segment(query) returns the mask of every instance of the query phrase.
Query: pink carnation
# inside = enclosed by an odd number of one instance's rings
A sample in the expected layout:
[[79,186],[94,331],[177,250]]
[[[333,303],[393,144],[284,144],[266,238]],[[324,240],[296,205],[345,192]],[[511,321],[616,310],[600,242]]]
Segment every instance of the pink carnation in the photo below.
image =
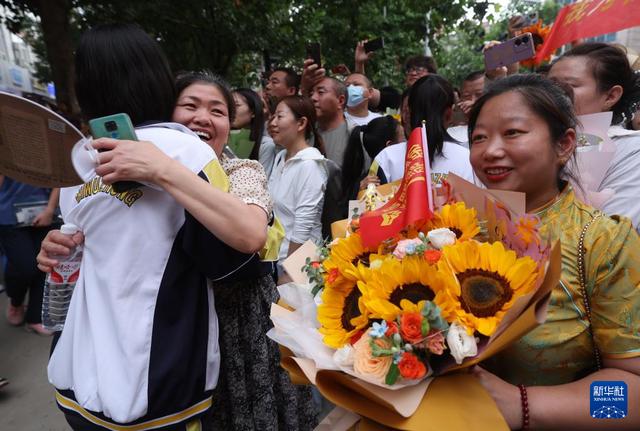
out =
[[432,353],[437,355],[441,355],[444,351],[445,347],[445,339],[441,331],[431,330],[428,335],[424,342],[428,350]]

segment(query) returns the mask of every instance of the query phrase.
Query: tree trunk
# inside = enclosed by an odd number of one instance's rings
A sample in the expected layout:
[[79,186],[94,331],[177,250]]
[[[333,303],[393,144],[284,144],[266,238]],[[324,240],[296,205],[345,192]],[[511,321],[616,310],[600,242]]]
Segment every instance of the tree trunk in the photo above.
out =
[[75,75],[73,45],[71,35],[70,22],[71,0],[34,0],[39,11],[43,38],[46,48],[48,61],[50,65],[56,92],[56,97],[58,104],[64,103],[73,115],[80,112],[75,93]]

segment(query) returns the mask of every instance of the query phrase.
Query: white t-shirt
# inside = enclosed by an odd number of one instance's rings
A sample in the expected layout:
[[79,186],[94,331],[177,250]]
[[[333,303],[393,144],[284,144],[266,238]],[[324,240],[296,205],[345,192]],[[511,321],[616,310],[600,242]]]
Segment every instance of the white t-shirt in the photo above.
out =
[[600,191],[607,189],[613,190],[614,195],[603,204],[602,211],[608,215],[622,215],[630,218],[634,227],[640,232],[640,131],[627,130],[619,126],[614,126],[609,129],[609,135],[617,147],[613,158],[598,189]]
[[469,149],[468,134],[468,125],[461,125],[459,126],[454,126],[447,129],[447,131],[451,137],[455,139],[461,145],[468,149]]
[[[159,188],[142,186],[118,194],[98,177],[93,177],[87,184],[61,189],[60,206],[64,221],[78,226],[85,235],[82,265],[69,308],[64,328],[48,364],[49,381],[56,387],[59,404],[84,416],[85,409],[110,421],[123,424],[136,420],[151,420],[159,417],[174,418],[178,421],[197,413],[211,404],[211,391],[216,385],[219,369],[218,328],[213,295],[207,278],[218,278],[236,269],[222,252],[228,249],[199,223],[168,193]],[[153,142],[160,149],[208,182],[213,182],[213,173],[221,170],[213,150],[185,127],[173,124],[179,131],[158,125],[135,129],[139,139]]]
[[361,117],[355,116],[346,111],[345,111],[344,115],[348,122],[356,126],[360,126],[368,124],[372,119],[378,118],[383,115],[369,111],[366,117]]
[[[430,168],[432,181],[434,185],[440,184],[450,171],[470,182],[474,183],[474,175],[469,159],[469,150],[457,143],[446,141],[443,144],[442,154],[435,157]],[[404,175],[405,160],[407,144],[406,142],[401,142],[387,147],[376,156],[375,160],[384,173],[388,182],[392,182],[401,179]]]
[[290,241],[301,244],[310,239],[317,242],[322,239],[321,217],[328,174],[326,160],[316,148],[310,147],[300,151],[290,159],[285,161],[286,151],[282,151],[276,155],[272,172],[269,182],[269,188],[274,204],[274,212],[282,224],[285,230],[285,237],[281,245],[279,256],[279,262],[287,256]]

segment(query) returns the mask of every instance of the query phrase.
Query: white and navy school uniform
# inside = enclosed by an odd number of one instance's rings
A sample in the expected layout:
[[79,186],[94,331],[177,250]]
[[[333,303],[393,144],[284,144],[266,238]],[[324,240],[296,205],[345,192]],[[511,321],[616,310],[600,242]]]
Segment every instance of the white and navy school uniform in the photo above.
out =
[[[211,392],[216,385],[219,371],[218,328],[213,295],[208,279],[222,279],[255,259],[253,255],[241,254],[222,243],[187,212],[166,192],[155,187],[141,186],[119,194],[96,177],[82,185],[61,190],[60,205],[65,222],[78,225],[85,235],[83,262],[63,331],[52,353],[48,367],[49,380],[57,389],[56,398],[64,413],[74,412],[89,421],[109,429],[120,430],[126,425],[136,425],[135,430],[160,429],[201,415],[211,407]],[[212,184],[222,171],[213,150],[183,126],[171,124],[136,129],[139,139],[153,142],[157,147]]]

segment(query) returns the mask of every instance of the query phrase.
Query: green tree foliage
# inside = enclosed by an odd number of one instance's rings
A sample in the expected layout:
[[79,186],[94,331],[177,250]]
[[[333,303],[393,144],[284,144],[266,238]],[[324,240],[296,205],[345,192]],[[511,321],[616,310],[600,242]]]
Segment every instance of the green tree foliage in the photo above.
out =
[[[378,86],[390,84],[401,88],[403,76],[401,66],[407,56],[424,53],[425,21],[429,12],[429,35],[430,47],[443,71],[458,76],[471,60],[474,34],[462,23],[471,6],[476,14],[484,14],[487,2],[476,2],[469,0],[371,0],[360,2],[340,0],[194,0],[187,2],[168,0],[133,1],[129,0],[0,0],[1,4],[11,8],[16,17],[11,27],[13,31],[31,29],[28,38],[51,66],[51,71],[44,64],[39,69],[41,78],[53,77],[60,67],[51,56],[52,45],[46,43],[47,37],[39,38],[38,33],[43,27],[34,25],[34,15],[37,23],[42,24],[42,4],[64,9],[67,19],[66,36],[75,43],[80,32],[96,24],[108,22],[135,22],[156,38],[163,47],[175,70],[208,68],[225,75],[234,83],[254,86],[259,80],[258,71],[262,64],[262,54],[265,49],[279,64],[300,67],[305,55],[305,43],[316,41],[322,44],[323,60],[328,69],[342,62],[353,68],[353,57],[356,41],[368,38],[385,37],[385,48],[378,52],[367,67],[367,72]],[[463,56],[455,56],[455,50],[466,50]],[[456,40],[451,34],[461,27]]]
[[437,0],[369,0],[365,2],[350,2],[339,0],[303,0],[296,2],[290,9],[290,17],[274,28],[275,32],[281,39],[269,47],[270,55],[280,58],[282,64],[299,66],[305,55],[305,43],[310,42],[320,42],[322,46],[323,64],[329,69],[343,62],[352,69],[355,44],[360,40],[383,37],[385,41],[385,48],[377,52],[367,66],[366,72],[378,86],[393,85],[402,89],[403,83],[402,63],[409,56],[424,53],[424,40],[426,29],[426,16],[429,12],[429,37],[431,50],[438,53],[438,37],[449,32],[466,12],[466,7],[473,2],[466,0],[456,0],[448,2]]
[[459,87],[465,76],[472,72],[484,69],[484,63],[482,51],[483,42],[485,36],[483,28],[473,21],[466,20],[457,25],[453,32],[442,36],[438,41],[438,45],[436,53],[436,57],[440,65],[439,69],[439,73],[444,76],[455,86]]
[[177,2],[173,0],[154,0],[141,2],[126,0],[111,0],[100,2],[86,1],[83,11],[83,16],[86,26],[109,22],[135,22],[159,41],[175,70],[186,70],[208,68],[222,74],[227,72],[235,56],[247,52],[259,52],[274,41],[272,28],[287,20],[288,10],[288,3],[280,1],[250,1],[230,0]]

